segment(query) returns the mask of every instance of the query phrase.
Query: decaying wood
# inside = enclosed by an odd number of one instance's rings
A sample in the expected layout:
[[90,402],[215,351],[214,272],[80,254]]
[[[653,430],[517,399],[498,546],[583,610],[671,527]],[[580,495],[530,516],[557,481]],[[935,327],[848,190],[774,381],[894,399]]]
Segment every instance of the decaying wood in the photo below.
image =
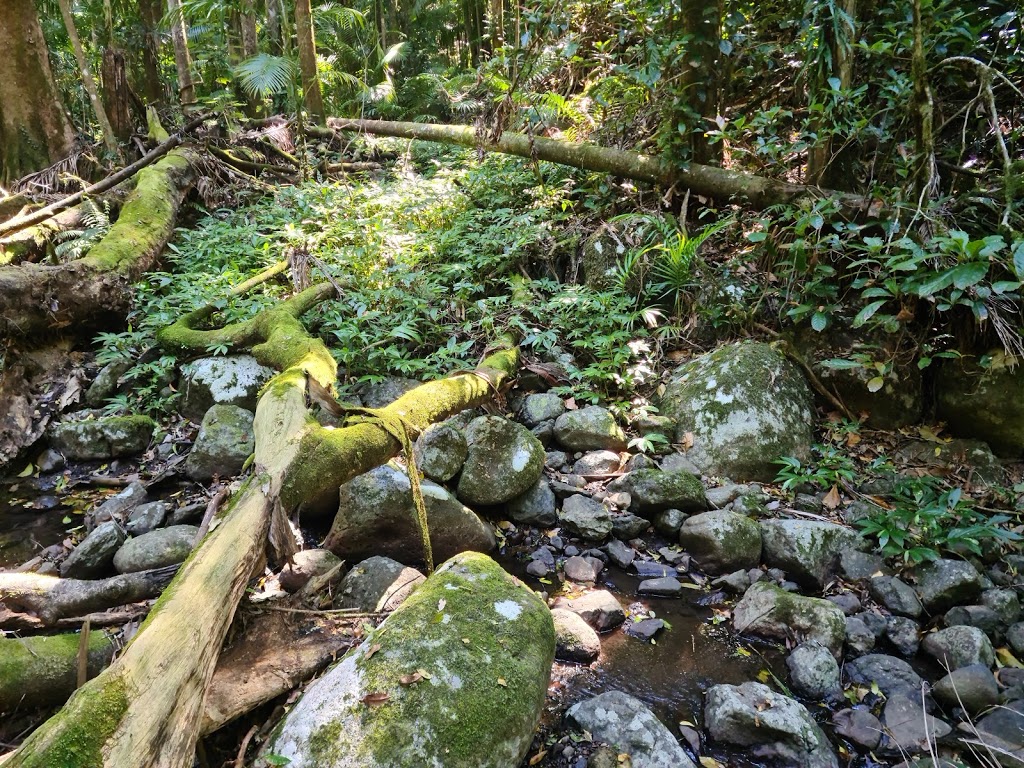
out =
[[328,123],[333,129],[460,145],[556,163],[593,171],[604,172],[634,180],[690,189],[693,193],[719,200],[741,202],[758,209],[785,203],[796,204],[829,197],[835,199],[847,215],[858,216],[869,212],[873,201],[867,197],[784,182],[743,172],[694,163],[675,165],[653,156],[589,144],[563,141],[505,131],[495,143],[481,138],[471,126],[430,124],[331,118]]
[[60,619],[74,617],[155,597],[169,584],[179,566],[169,566],[164,568],[120,575],[100,580],[65,579],[32,573],[0,572],[0,605],[7,609],[9,615],[0,614],[0,628],[7,629],[16,628],[33,629],[55,625]]
[[[31,708],[59,704],[67,699],[78,686],[81,633],[26,637],[0,637],[0,716],[9,715],[17,709]],[[95,676],[110,663],[116,646],[103,631],[92,631],[87,641],[87,647],[84,656],[86,676]]]

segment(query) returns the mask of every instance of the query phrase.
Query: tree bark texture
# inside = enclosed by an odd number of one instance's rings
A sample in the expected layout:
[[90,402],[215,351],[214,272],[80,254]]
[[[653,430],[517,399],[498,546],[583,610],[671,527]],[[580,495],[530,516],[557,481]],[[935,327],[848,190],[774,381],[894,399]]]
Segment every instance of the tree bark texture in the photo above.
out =
[[171,30],[178,81],[179,101],[182,107],[187,108],[195,103],[195,91],[192,76],[192,65],[187,36],[186,23],[181,11],[179,0],[167,0],[168,14],[171,18]]
[[[77,632],[49,636],[15,637],[0,637],[0,717],[17,709],[62,704],[76,689],[80,636]],[[116,647],[103,631],[89,633],[87,670],[90,677],[96,677],[110,662]]]
[[686,56],[681,66],[680,86],[683,96],[682,108],[676,118],[688,128],[690,158],[694,163],[707,164],[721,159],[721,144],[712,144],[708,141],[706,133],[711,121],[719,115],[721,104],[720,49],[723,9],[722,0],[712,2],[685,2],[682,14],[682,30],[688,41]]
[[0,269],[0,336],[17,336],[73,326],[74,333],[84,333],[113,316],[123,318],[129,306],[131,284],[154,264],[173,231],[179,206],[191,186],[194,176],[192,164],[186,151],[177,149],[152,166],[140,172],[136,188],[126,201],[119,217],[105,237],[84,258],[59,266],[28,264]]
[[148,105],[159,105],[163,103],[164,97],[164,91],[160,72],[159,43],[159,29],[162,16],[162,5],[160,0],[138,0],[138,7],[143,29],[143,46],[141,51],[143,78],[141,90]]
[[329,124],[335,129],[460,145],[556,163],[666,186],[677,185],[714,199],[740,202],[759,210],[780,203],[796,203],[828,197],[836,198],[845,214],[854,217],[869,211],[872,200],[863,196],[792,184],[738,171],[694,163],[672,165],[654,156],[582,143],[576,143],[506,132],[494,143],[479,138],[472,127],[462,126],[332,118]]
[[106,47],[103,52],[101,75],[103,90],[103,104],[115,137],[122,142],[128,141],[134,129],[131,113],[131,94],[124,53],[119,48]]
[[72,150],[74,138],[71,125],[61,103],[50,66],[47,48],[33,0],[4,0],[0,21],[0,186],[7,187],[26,174],[40,170],[68,155]]
[[72,12],[70,0],[58,0],[65,26],[75,54],[84,87],[87,93],[95,115],[99,124],[104,143],[110,153],[117,153],[118,149],[117,140],[101,99],[79,36]]
[[295,10],[296,32],[301,76],[305,107],[316,124],[324,124],[325,116],[320,83],[317,68],[316,52],[310,0],[295,0]]

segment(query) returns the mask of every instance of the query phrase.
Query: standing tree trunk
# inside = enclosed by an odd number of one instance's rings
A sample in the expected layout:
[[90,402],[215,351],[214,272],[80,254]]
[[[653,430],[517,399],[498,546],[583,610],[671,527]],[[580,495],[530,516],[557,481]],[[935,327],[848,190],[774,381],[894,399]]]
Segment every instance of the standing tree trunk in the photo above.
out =
[[138,7],[144,30],[142,52],[143,78],[142,91],[148,105],[160,105],[165,97],[160,73],[159,52],[159,27],[162,15],[160,0],[139,0]]
[[171,30],[175,56],[175,61],[179,84],[179,101],[183,108],[187,108],[195,103],[195,91],[191,71],[191,59],[188,47],[187,35],[184,17],[181,12],[179,0],[167,0],[168,12],[171,22]]
[[723,0],[715,0],[707,3],[687,1],[682,12],[682,31],[688,42],[680,79],[683,100],[677,119],[689,126],[689,160],[703,165],[721,161],[721,144],[710,144],[706,137],[707,119],[714,119],[720,114],[721,80],[719,71],[723,8]]
[[282,18],[282,9],[279,0],[267,0],[266,5],[267,18],[266,33],[270,54],[276,56],[282,55],[284,51],[283,41]]
[[83,83],[98,121],[105,145],[110,152],[117,153],[118,149],[117,139],[102,103],[85,54],[73,17],[69,0],[59,0],[59,4],[62,15],[75,55],[80,70]]
[[[853,43],[856,37],[857,0],[843,0],[839,6],[830,6],[834,11],[821,21],[824,26],[823,38],[828,47],[831,60],[831,69],[817,76],[813,87],[821,96],[832,87],[827,81],[831,78],[838,80],[840,91],[846,91],[852,85],[854,57]],[[849,158],[844,163],[836,156],[831,136],[820,140],[808,151],[807,174],[807,183],[838,189],[851,189]],[[823,128],[824,120],[819,120],[817,132]]]
[[114,133],[119,141],[128,141],[134,128],[131,117],[131,94],[128,80],[124,53],[119,48],[107,47],[103,52],[101,76],[103,87],[103,102]]
[[33,0],[5,0],[0,15],[0,134],[0,186],[6,187],[26,174],[42,169],[71,153],[74,139],[72,128],[60,100],[50,67],[47,49]]
[[913,102],[912,111],[915,134],[915,163],[914,172],[915,188],[920,202],[933,195],[938,186],[933,125],[934,113],[932,95],[928,78],[928,69],[924,51],[924,26],[922,6],[925,0],[912,0],[913,22],[912,76],[913,82]]
[[301,74],[305,106],[311,117],[318,124],[325,125],[325,115],[318,72],[310,0],[296,0],[295,7],[296,30]]

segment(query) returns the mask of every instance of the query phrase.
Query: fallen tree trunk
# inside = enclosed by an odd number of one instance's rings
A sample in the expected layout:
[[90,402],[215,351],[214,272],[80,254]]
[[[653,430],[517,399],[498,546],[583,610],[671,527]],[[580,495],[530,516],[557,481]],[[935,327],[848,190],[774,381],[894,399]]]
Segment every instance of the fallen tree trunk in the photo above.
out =
[[81,615],[156,597],[170,582],[178,566],[172,566],[148,571],[125,574],[101,580],[67,579],[30,573],[0,573],[0,605],[10,612],[6,615],[0,610],[0,628],[37,629],[55,625],[60,619]]
[[[17,708],[31,708],[62,703],[73,693],[77,685],[81,634],[76,632],[56,635],[21,638],[0,638],[0,716],[10,714]],[[110,663],[116,647],[104,632],[91,632],[87,638],[88,651],[87,669],[89,676],[95,676]]]
[[740,202],[759,210],[777,204],[797,204],[829,197],[836,200],[845,214],[854,217],[869,213],[873,202],[871,198],[809,186],[792,184],[743,172],[694,163],[675,165],[653,156],[589,144],[563,141],[505,131],[495,143],[482,139],[471,126],[429,124],[332,118],[328,122],[330,127],[339,131],[358,131],[372,134],[458,145],[550,162],[667,186],[676,185],[713,199]]
[[[194,312],[160,334],[161,343],[175,349],[204,349],[215,338],[235,349],[250,346],[256,359],[281,371],[264,389],[255,416],[256,473],[218,516],[212,528],[155,605],[143,627],[120,657],[104,672],[75,693],[63,709],[32,734],[7,761],[4,768],[66,764],[69,743],[77,748],[74,764],[86,766],[183,768],[191,766],[206,697],[222,644],[249,579],[262,566],[267,540],[278,551],[287,551],[287,513],[306,496],[294,481],[304,465],[340,457],[346,464],[333,467],[308,488],[310,494],[338,484],[392,457],[401,447],[382,425],[366,423],[329,431],[313,421],[306,406],[306,375],[327,386],[336,380],[336,362],[322,342],[309,336],[297,317],[335,292],[332,285],[313,287],[239,325],[212,331],[195,330],[195,324],[213,313],[212,307]],[[503,350],[487,358],[479,371],[494,371],[494,380],[468,373],[418,388],[381,411],[387,417],[403,416],[425,428],[419,420],[446,417],[485,400],[512,373],[518,359],[515,350]],[[280,492],[286,478],[292,479],[288,497]]]
[[179,206],[193,182],[194,174],[191,158],[185,150],[177,149],[139,174],[138,184],[123,206],[120,216],[104,238],[85,257],[61,266],[26,264],[0,269],[0,336],[16,336],[74,325],[76,332],[86,331],[111,316],[123,318],[129,307],[130,285],[154,264],[173,231]]

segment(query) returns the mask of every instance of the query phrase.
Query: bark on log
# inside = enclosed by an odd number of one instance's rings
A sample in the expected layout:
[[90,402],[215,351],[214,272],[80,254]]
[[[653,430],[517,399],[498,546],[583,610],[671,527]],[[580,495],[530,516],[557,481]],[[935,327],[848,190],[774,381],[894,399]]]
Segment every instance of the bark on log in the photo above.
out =
[[[59,704],[67,700],[76,688],[80,639],[79,633],[67,633],[58,635],[21,638],[0,638],[0,716],[11,713],[18,708],[30,708]],[[103,631],[90,632],[88,640],[88,675],[95,676],[110,663],[116,647]]]
[[22,265],[0,269],[0,337],[23,335],[73,325],[76,333],[86,332],[110,316],[123,318],[128,308],[131,284],[154,264],[173,232],[178,209],[194,178],[192,163],[186,151],[178,149],[141,173],[136,188],[126,202],[118,219],[104,238],[83,258],[62,266]]
[[0,604],[8,609],[12,615],[0,620],[0,627],[9,629],[17,614],[21,614],[22,628],[37,628],[55,625],[58,620],[156,597],[171,581],[178,566],[172,566],[138,573],[124,574],[101,580],[65,579],[31,573],[0,573]]
[[[29,737],[5,764],[5,768],[61,765],[69,743],[79,749],[75,764],[88,766],[184,768],[192,765],[206,695],[226,633],[248,581],[262,561],[268,537],[283,527],[285,512],[304,497],[300,488],[293,483],[288,503],[281,496],[282,483],[302,466],[341,456],[348,466],[331,466],[326,478],[318,477],[310,489],[323,489],[326,483],[340,483],[393,456],[400,446],[382,427],[366,424],[334,430],[330,435],[310,418],[305,399],[306,373],[326,386],[336,379],[336,363],[322,342],[308,335],[297,317],[333,293],[333,286],[315,286],[243,324],[218,331],[196,331],[191,324],[212,314],[211,307],[194,313],[160,335],[166,346],[206,348],[209,339],[223,337],[233,344],[244,338],[257,360],[283,371],[267,385],[258,403],[254,425],[256,444],[256,473],[218,517],[216,525],[182,567],[130,645],[104,673],[81,688],[58,713]],[[446,417],[489,397],[493,387],[479,375],[467,374],[418,388],[387,408],[398,414],[408,408],[410,421]],[[515,350],[503,350],[485,360],[486,370],[496,370],[495,378],[510,376],[518,358]]]
[[745,203],[756,210],[779,204],[797,204],[829,197],[836,199],[844,213],[851,217],[859,217],[870,212],[873,200],[863,196],[788,183],[747,173],[694,163],[675,166],[653,156],[583,143],[574,143],[505,131],[495,143],[483,140],[471,126],[429,124],[332,118],[328,122],[335,131],[349,131],[459,145],[535,159],[667,186],[675,185],[716,200]]

